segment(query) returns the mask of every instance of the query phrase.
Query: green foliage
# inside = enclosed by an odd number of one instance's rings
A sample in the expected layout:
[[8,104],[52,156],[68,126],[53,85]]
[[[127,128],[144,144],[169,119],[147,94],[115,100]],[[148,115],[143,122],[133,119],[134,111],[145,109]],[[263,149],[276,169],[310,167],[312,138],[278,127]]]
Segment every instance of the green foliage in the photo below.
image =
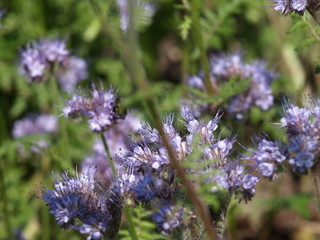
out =
[[[137,52],[146,68],[146,75],[150,80],[150,88],[146,91],[137,90],[131,78],[132,74],[128,69],[125,34],[119,27],[120,19],[116,1],[40,0],[29,1],[13,0],[6,0],[0,2],[0,9],[5,8],[6,12],[0,23],[0,168],[2,185],[0,191],[0,239],[9,239],[9,234],[21,229],[28,239],[66,239],[75,240],[85,238],[75,231],[62,231],[42,201],[34,197],[38,188],[43,184],[49,187],[53,184],[50,172],[56,170],[80,168],[84,157],[90,155],[95,137],[89,130],[86,122],[69,121],[63,118],[60,114],[64,99],[69,99],[68,93],[61,90],[55,94],[49,82],[34,84],[27,82],[18,69],[19,49],[24,49],[27,43],[43,38],[66,37],[68,47],[72,53],[86,60],[89,67],[89,78],[79,85],[85,88],[90,88],[92,82],[102,82],[107,88],[111,85],[117,89],[122,99],[121,106],[128,109],[136,108],[142,120],[148,119],[147,113],[141,110],[143,104],[151,98],[156,103],[158,114],[162,116],[167,112],[177,112],[180,108],[180,100],[190,91],[194,97],[192,101],[196,104],[212,103],[217,109],[226,105],[232,97],[246,91],[250,80],[240,80],[235,77],[219,85],[219,92],[213,96],[185,86],[184,82],[189,74],[199,73],[203,68],[200,63],[200,51],[195,45],[192,27],[190,0],[175,1],[171,0],[156,1],[157,7],[155,17],[149,21],[143,11],[139,12],[139,23],[137,28],[139,48]],[[281,94],[294,91],[301,93],[310,92],[318,95],[320,87],[319,83],[320,63],[319,49],[320,27],[314,24],[310,16],[281,16],[270,8],[260,6],[266,3],[246,0],[199,0],[199,14],[204,45],[208,54],[219,52],[232,52],[241,49],[250,60],[258,58],[265,59],[271,69],[278,70],[280,77],[272,84],[276,107],[266,111],[256,108],[251,109],[247,119],[240,122],[224,116],[225,129],[222,136],[237,132],[240,144],[250,147],[252,136],[262,130],[268,133],[271,138],[281,139],[283,132],[273,125],[263,123],[280,122]],[[199,139],[194,142],[196,151],[183,161],[184,168],[188,169],[188,176],[207,205],[218,211],[226,206],[221,205],[225,199],[230,197],[226,192],[212,193],[211,189],[216,186],[210,179],[217,171],[207,166],[216,164],[216,158],[200,162],[202,151],[196,145]],[[14,122],[30,113],[41,113],[59,115],[59,132],[53,135],[31,136],[16,140],[11,136]],[[150,213],[140,206],[134,209],[134,222],[140,239],[167,239],[160,234],[150,219]],[[268,207],[272,209],[276,203],[276,209],[287,208],[297,211],[305,218],[310,219],[310,213],[305,206],[313,199],[310,195],[298,195],[285,198],[272,198]],[[29,148],[39,139],[49,141],[50,147],[39,154],[31,153]],[[125,240],[130,238],[125,221],[118,238]],[[183,204],[191,208],[190,199],[186,198]],[[25,149],[26,155],[21,154],[21,148]]]
[[242,93],[247,90],[247,88],[250,82],[250,79],[241,79],[241,81],[239,81],[237,77],[234,77],[229,79],[229,81],[219,86],[219,91],[217,95],[211,96],[207,95],[206,93],[199,90],[193,88],[187,87],[188,91],[189,91],[196,96],[197,96],[197,104],[201,104],[210,103],[217,104],[219,105],[225,102],[234,96],[238,94]]
[[[156,227],[154,223],[149,221],[151,212],[148,212],[144,207],[140,205],[140,206],[134,208],[133,211],[133,218],[134,226],[138,236],[138,239],[151,240],[155,239],[156,240],[162,240],[169,239],[160,234],[155,233],[156,229]],[[120,230],[119,235],[119,240],[131,240],[130,234],[128,230],[129,229],[124,228]]]
[[192,21],[190,17],[186,16],[184,16],[183,22],[180,24],[179,29],[180,30],[180,34],[183,40],[186,40],[188,37],[189,32],[191,28]]

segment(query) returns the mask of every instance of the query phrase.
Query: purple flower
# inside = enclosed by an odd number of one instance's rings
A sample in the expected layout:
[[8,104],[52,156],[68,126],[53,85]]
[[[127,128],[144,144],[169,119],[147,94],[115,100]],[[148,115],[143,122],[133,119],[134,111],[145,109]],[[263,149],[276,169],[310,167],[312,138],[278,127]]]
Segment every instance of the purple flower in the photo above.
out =
[[37,42],[28,43],[25,50],[21,50],[20,69],[21,74],[25,76],[30,82],[41,82],[47,80],[50,73],[57,77],[61,85],[64,90],[69,90],[75,87],[78,82],[87,78],[87,63],[82,59],[74,56],[70,56],[70,52],[66,48],[66,44],[65,39],[43,39]]
[[292,0],[292,8],[297,11],[300,12],[305,10],[307,5],[307,0]]
[[140,180],[139,181],[135,187],[133,188],[132,189],[136,198],[139,202],[145,203],[149,202],[155,198],[156,190],[155,192],[154,185],[154,181],[152,176],[150,175],[144,175],[142,179]]
[[[212,56],[210,60],[211,70],[211,75],[210,77],[212,86],[215,88],[232,78],[237,78],[239,82],[249,79],[249,85],[247,90],[240,94],[238,94],[232,97],[229,104],[226,108],[227,112],[236,118],[241,120],[244,116],[244,113],[254,106],[260,107],[264,111],[270,108],[273,104],[273,97],[271,87],[270,88],[272,82],[276,77],[275,73],[266,69],[265,63],[261,61],[256,61],[247,65],[243,60],[243,56],[238,51],[238,53],[227,55],[218,55]],[[188,82],[189,86],[202,91],[207,90],[203,79],[201,76],[191,76]],[[208,110],[209,104],[204,104],[199,107],[200,111]],[[191,108],[193,104],[187,101]],[[190,98],[196,98],[192,94]]]
[[177,209],[176,209],[172,206],[161,206],[158,211],[154,212],[152,215],[152,220],[156,223],[159,230],[165,235],[169,235],[169,233],[173,231],[176,228],[181,227],[183,218],[183,208]]
[[42,81],[42,76],[43,78],[46,68],[46,64],[45,59],[42,55],[39,49],[34,49],[28,44],[26,50],[21,53],[20,68],[22,74],[24,75],[31,81],[39,82]]
[[56,132],[58,129],[57,122],[57,118],[51,115],[41,114],[39,115],[33,114],[27,116],[22,119],[15,121],[12,132],[13,137],[16,138],[20,138],[25,136],[34,135],[44,134]]
[[282,14],[287,15],[292,12],[291,5],[291,0],[272,0],[274,3],[274,10],[279,11],[282,13]]
[[281,119],[281,127],[285,129],[288,140],[288,145],[289,163],[293,165],[293,170],[301,174],[307,174],[310,168],[315,165],[316,158],[315,157],[319,152],[320,143],[319,141],[319,137],[318,103],[315,101],[306,101],[304,107],[299,107],[291,103],[285,102],[283,116]]
[[263,176],[272,180],[275,174],[277,174],[279,170],[280,166],[280,164],[286,160],[286,157],[282,152],[278,144],[278,143],[270,141],[266,139],[258,139],[258,143],[256,147],[253,152],[253,156],[247,158],[251,159],[250,158],[254,160],[255,161],[255,165],[260,171]]
[[87,70],[87,63],[82,59],[77,57],[71,56],[65,64],[63,69],[60,70],[58,74],[58,79],[60,84],[64,90],[67,90],[74,89],[77,83],[87,78],[88,75]]
[[100,133],[107,131],[110,127],[116,123],[121,117],[117,111],[117,97],[113,89],[109,89],[108,91],[104,91],[101,86],[101,90],[97,90],[93,84],[93,90],[90,97],[84,97],[77,95],[73,96],[72,99],[66,102],[66,106],[63,110],[63,115],[68,118],[72,118],[80,116],[84,116],[88,117],[88,121],[90,128],[93,132]]
[[272,0],[274,3],[274,10],[278,11],[285,15],[287,15],[293,12],[294,12],[300,15],[303,15],[308,3],[307,4],[307,0]]
[[94,179],[95,173],[95,168],[90,167],[83,170],[77,178],[69,177],[67,171],[59,176],[55,175],[55,181],[54,190],[48,189],[43,189],[41,198],[46,202],[50,210],[50,213],[54,215],[60,227],[79,230],[81,233],[89,235],[88,239],[100,239],[104,234],[111,238],[116,236],[121,218],[122,203],[119,193],[117,189],[117,185],[110,187],[109,191],[102,192],[98,182]]
[[49,62],[63,63],[67,58],[69,56],[69,52],[66,48],[65,40],[59,39],[55,39],[51,40],[41,40],[38,47],[46,60]]

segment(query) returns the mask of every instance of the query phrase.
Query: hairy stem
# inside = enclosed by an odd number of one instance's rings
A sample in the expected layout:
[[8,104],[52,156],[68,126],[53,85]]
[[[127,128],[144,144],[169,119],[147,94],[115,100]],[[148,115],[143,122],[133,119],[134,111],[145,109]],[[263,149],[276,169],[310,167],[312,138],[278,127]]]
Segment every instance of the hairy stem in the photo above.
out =
[[104,146],[105,152],[106,150],[107,157],[112,170],[113,176],[115,179],[117,176],[117,171],[113,160],[108,146],[106,139],[103,133],[101,133],[101,138]]
[[314,185],[314,190],[316,198],[318,209],[320,213],[320,165],[318,162],[316,165],[312,167],[312,174]]
[[186,190],[188,195],[191,199],[198,214],[204,225],[206,231],[208,235],[211,240],[216,240],[216,233],[214,229],[213,223],[212,223],[208,208],[204,203],[195,189],[187,177],[187,175],[184,169],[180,164],[172,148],[162,127],[162,124],[158,116],[153,103],[151,99],[148,104],[153,116],[154,122],[159,133],[166,148],[168,152],[169,158],[172,165],[176,170],[177,174]]
[[[181,166],[178,160],[175,155],[173,150],[163,130],[161,121],[156,110],[156,106],[153,101],[149,96],[146,100],[146,104],[142,105],[146,108],[146,111],[150,112],[154,123],[159,132],[161,137],[168,152],[169,156],[172,166],[176,169],[178,176],[187,190],[187,194],[191,199],[198,214],[203,223],[208,234],[211,240],[216,240],[216,234],[212,223],[210,217],[208,209],[205,205],[188,179],[184,169]],[[146,77],[145,72],[140,60],[138,53],[139,48],[137,35],[135,31],[135,7],[133,1],[129,1],[130,17],[129,16],[130,21],[128,33],[128,49],[131,53],[129,62],[127,62],[131,70],[132,77],[138,89],[142,91],[146,91],[149,86],[149,83]]]
[[204,45],[203,36],[201,31],[201,27],[199,14],[199,10],[200,8],[198,4],[200,2],[197,0],[191,0],[191,7],[192,27],[193,33],[195,41],[199,49],[201,57],[201,63],[204,74],[204,78],[207,91],[208,95],[214,95],[215,91],[214,87],[212,85],[210,78],[210,70],[208,60],[206,53],[206,50]]
[[[133,240],[139,240],[136,233],[130,209],[126,206],[124,206],[125,213],[128,221],[128,226],[130,235],[132,239]],[[101,137],[108,160],[112,170],[114,180],[117,176],[117,172],[114,161],[113,162],[112,157],[105,137],[103,133],[102,132]]]

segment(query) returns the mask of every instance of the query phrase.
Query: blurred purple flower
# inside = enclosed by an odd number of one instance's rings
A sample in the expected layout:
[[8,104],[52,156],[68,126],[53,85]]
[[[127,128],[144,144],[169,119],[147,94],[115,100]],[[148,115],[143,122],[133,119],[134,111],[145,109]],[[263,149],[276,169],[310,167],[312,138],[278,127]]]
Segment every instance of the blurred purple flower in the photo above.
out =
[[78,82],[87,78],[88,77],[87,68],[87,63],[82,59],[77,57],[71,56],[65,64],[64,68],[61,69],[58,73],[58,80],[63,89],[67,91],[75,88]]

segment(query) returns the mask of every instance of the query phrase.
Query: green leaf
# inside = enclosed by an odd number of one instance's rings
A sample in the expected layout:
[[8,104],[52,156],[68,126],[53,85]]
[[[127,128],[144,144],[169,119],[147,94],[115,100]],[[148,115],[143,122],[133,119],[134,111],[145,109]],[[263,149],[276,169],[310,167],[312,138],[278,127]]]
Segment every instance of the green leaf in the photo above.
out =
[[188,34],[191,28],[192,22],[191,18],[187,16],[184,16],[184,20],[183,21],[179,26],[180,34],[183,40],[186,40],[188,36]]

